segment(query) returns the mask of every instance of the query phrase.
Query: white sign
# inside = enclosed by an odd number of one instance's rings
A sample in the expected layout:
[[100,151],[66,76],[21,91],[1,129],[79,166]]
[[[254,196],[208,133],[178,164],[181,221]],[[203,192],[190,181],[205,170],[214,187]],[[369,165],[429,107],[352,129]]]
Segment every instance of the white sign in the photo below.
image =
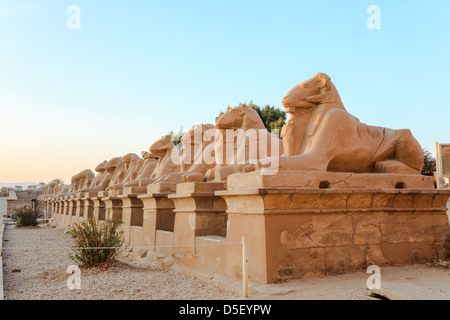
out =
[[436,142],[436,150],[437,180],[438,188],[445,187],[445,179],[447,182],[450,177],[450,143],[442,144]]

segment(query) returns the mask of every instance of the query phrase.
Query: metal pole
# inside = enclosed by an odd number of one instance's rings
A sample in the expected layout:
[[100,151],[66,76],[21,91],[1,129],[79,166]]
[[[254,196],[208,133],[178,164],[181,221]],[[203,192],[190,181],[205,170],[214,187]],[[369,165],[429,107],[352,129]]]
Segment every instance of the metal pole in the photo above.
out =
[[247,246],[247,242],[246,237],[244,234],[242,237],[242,266],[243,286],[243,297],[246,298],[248,297],[248,261]]

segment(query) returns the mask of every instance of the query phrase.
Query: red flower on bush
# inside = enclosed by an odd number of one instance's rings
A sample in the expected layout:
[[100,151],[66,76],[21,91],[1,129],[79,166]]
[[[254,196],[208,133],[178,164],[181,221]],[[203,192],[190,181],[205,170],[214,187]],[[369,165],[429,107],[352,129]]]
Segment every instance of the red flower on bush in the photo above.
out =
[[109,267],[106,263],[102,268],[102,270],[106,271]]

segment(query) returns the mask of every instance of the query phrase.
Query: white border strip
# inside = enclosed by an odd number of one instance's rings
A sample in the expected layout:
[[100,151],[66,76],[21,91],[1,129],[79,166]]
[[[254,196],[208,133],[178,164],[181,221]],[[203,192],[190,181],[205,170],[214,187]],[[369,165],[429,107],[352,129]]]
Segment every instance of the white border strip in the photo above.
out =
[[[2,255],[0,255],[0,301],[3,300],[4,300],[4,296],[3,279],[3,270]],[[0,222],[0,253],[2,249],[3,237],[5,228],[5,224],[4,224]]]

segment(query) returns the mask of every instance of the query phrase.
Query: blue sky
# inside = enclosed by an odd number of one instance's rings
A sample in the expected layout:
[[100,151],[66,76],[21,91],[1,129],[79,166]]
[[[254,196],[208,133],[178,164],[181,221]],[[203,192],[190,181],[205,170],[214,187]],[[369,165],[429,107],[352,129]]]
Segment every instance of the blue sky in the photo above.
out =
[[[281,99],[292,87],[319,72],[327,72],[336,86],[348,111],[365,123],[397,129],[410,128],[422,146],[434,152],[434,141],[450,142],[450,131],[447,124],[450,118],[450,19],[450,2],[446,0],[423,1],[335,0],[303,1],[171,1],[91,1],[49,1],[1,0],[0,8],[0,182],[41,181],[47,182],[56,177],[69,182],[71,176],[87,168],[93,168],[102,161],[131,152],[139,153],[170,130],[188,129],[195,123],[213,123],[216,115],[227,107],[252,100],[255,104],[281,106]],[[366,27],[368,5],[377,5],[381,11],[381,30],[371,30]],[[66,11],[71,4],[80,7],[81,30],[68,30],[66,22],[70,15]]]

